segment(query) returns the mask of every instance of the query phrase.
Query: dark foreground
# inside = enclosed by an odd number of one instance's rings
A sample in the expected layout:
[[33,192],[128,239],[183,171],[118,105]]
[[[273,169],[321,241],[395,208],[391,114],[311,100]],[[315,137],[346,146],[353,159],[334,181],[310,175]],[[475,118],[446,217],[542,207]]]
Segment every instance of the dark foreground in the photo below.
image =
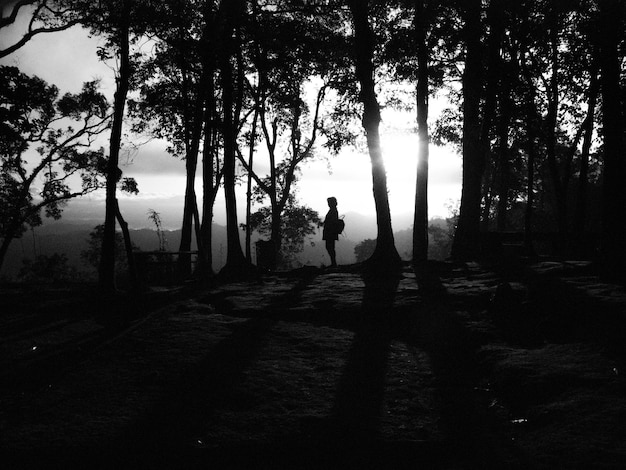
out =
[[102,300],[83,290],[3,287],[0,326],[0,451],[4,468],[585,468],[622,468],[626,457],[626,392],[625,369],[626,289],[600,282],[589,263],[544,262],[503,266],[434,264],[418,276],[407,267],[401,279],[365,283],[354,267],[325,270],[310,268],[265,277],[260,281],[229,284],[206,289],[194,287],[150,293],[139,299]]

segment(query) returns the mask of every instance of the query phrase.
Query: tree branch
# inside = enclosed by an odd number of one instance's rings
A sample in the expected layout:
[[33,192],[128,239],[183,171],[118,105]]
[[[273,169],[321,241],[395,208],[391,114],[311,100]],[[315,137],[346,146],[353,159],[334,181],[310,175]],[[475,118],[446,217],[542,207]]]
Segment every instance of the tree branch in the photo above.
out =
[[0,29],[14,23],[21,8],[33,4],[38,0],[21,0],[16,3],[13,7],[9,16],[5,17],[4,16],[0,17]]
[[29,26],[29,31],[16,43],[0,51],[0,58],[6,57],[17,50],[23,46],[31,39],[38,34],[46,33],[59,32],[67,29],[80,23],[80,20],[74,19],[63,25],[55,27],[32,29],[31,30]]
[[266,185],[265,185],[255,172],[250,168],[243,155],[238,145],[236,148],[236,156],[243,166],[245,170],[249,173],[263,192],[269,195],[271,189]]

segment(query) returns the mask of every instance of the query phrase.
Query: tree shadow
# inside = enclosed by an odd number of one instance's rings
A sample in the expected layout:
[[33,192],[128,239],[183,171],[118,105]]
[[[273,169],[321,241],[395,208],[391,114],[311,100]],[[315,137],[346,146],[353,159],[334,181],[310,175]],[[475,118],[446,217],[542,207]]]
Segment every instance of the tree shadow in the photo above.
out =
[[126,432],[119,444],[125,456],[123,460],[124,465],[144,463],[180,455],[184,449],[192,449],[196,437],[202,435],[211,419],[214,410],[234,400],[232,394],[235,387],[241,380],[246,369],[258,355],[268,332],[276,321],[255,317],[236,326],[232,334],[219,343],[207,356],[185,372],[179,380],[167,392],[164,398]]
[[468,331],[457,311],[457,307],[445,293],[445,287],[436,280],[437,276],[431,273],[426,277],[428,285],[436,286],[434,294],[424,296],[423,301],[415,311],[414,322],[411,334],[405,337],[406,342],[426,353],[429,357],[435,381],[435,388],[442,428],[444,435],[446,453],[453,461],[462,462],[469,468],[528,468],[523,457],[516,452],[500,422],[490,413],[486,399],[480,388],[480,366],[477,356],[477,341]]
[[385,378],[391,341],[391,324],[393,305],[399,282],[399,278],[393,277],[386,280],[373,280],[366,278],[360,319],[342,376],[339,383],[332,415],[332,419],[341,440],[358,444],[360,448],[366,442],[373,442],[379,437],[381,416],[385,387]]
[[242,463],[253,463],[258,458],[270,458],[271,446],[249,443],[237,443],[230,447],[205,449],[199,444],[211,423],[216,410],[239,403],[244,406],[248,396],[238,396],[236,390],[246,371],[258,357],[268,334],[280,317],[280,313],[299,303],[302,292],[317,275],[318,271],[307,271],[298,274],[298,280],[290,290],[273,300],[268,310],[268,315],[247,320],[234,327],[233,333],[218,344],[201,360],[188,369],[166,393],[163,399],[129,428],[114,447],[119,450],[117,456],[111,459],[125,467],[136,465],[141,468],[148,463],[171,468],[192,468],[205,465],[209,461],[227,464]]

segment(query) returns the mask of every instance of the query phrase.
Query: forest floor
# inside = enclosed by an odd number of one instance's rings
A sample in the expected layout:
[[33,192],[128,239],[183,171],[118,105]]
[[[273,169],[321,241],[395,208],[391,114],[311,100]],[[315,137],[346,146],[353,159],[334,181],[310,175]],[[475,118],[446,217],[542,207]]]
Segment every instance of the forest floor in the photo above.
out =
[[258,281],[154,290],[140,298],[102,299],[86,288],[4,286],[0,287],[0,458],[4,468],[520,468],[624,468],[626,448],[626,288],[601,282],[589,262],[533,261],[490,265],[435,263],[416,275],[407,265],[400,279],[365,283],[357,267],[311,268],[266,275]]

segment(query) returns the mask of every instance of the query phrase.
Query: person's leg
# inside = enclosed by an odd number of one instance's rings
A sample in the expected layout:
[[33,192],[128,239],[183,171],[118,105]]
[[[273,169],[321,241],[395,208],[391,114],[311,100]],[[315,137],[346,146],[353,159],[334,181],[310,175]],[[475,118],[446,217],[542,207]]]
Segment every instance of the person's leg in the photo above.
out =
[[336,240],[326,240],[326,248],[331,260],[331,266],[334,267],[337,265],[336,262],[335,241]]

